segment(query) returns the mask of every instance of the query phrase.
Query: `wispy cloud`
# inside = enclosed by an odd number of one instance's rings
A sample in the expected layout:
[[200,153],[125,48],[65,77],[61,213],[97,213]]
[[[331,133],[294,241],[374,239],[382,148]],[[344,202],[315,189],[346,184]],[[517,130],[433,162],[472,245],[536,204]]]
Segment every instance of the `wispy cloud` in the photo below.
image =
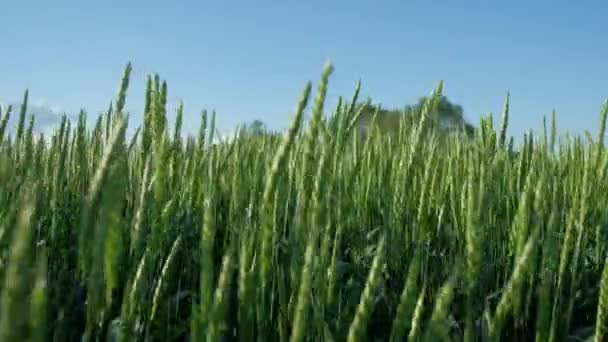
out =
[[47,107],[48,105],[48,100],[43,98],[41,98],[34,101],[33,100],[33,105],[39,107]]
[[[74,114],[67,111],[63,106],[51,104],[46,98],[36,98],[29,101],[27,112],[27,115],[33,114],[35,118],[34,125],[34,133],[50,134],[59,126],[63,115],[66,114],[69,120],[73,121],[78,117]],[[19,101],[0,103],[3,113],[9,105],[13,108],[8,124],[9,131],[14,132],[17,126],[20,107],[22,103],[20,99]]]
[[58,114],[62,114],[67,111],[61,106],[55,105],[50,105],[52,106],[48,106],[48,107],[53,113]]

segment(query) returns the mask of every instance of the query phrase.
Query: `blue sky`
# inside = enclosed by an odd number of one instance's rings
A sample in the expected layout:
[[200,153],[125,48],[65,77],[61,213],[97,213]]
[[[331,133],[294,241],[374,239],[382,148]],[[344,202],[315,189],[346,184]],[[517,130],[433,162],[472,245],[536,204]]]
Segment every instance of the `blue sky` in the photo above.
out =
[[328,105],[332,105],[339,94],[350,98],[357,80],[362,79],[362,94],[388,107],[403,106],[430,92],[440,80],[445,80],[445,95],[464,107],[466,117],[476,124],[481,115],[493,112],[498,121],[506,92],[512,92],[510,134],[521,136],[526,129],[540,129],[543,116],[557,110],[559,128],[575,133],[588,129],[595,134],[602,102],[608,97],[608,24],[608,2],[604,0],[579,2],[541,1],[477,2],[455,1],[250,1],[246,2],[168,1],[35,1],[7,1],[1,5],[0,102],[19,101],[25,88],[29,88],[33,102],[72,111],[84,108],[94,113],[106,108],[115,95],[124,64],[131,60],[134,68],[127,106],[136,115],[143,106],[145,75],[155,72],[168,81],[170,103],[185,102],[186,128],[193,133],[198,127],[200,110],[217,110],[219,128],[227,131],[240,122],[262,119],[272,128],[282,128],[287,124],[305,81],[312,80],[315,87],[325,60],[331,60],[336,68],[330,82]]

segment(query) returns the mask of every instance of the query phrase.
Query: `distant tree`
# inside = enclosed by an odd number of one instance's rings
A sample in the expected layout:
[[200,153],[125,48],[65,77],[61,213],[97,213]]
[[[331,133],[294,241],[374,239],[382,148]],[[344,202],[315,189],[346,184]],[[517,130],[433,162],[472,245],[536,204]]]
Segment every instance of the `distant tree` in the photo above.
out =
[[[465,133],[470,136],[475,132],[474,126],[467,122],[464,118],[462,106],[451,102],[449,100],[446,96],[441,96],[435,112],[431,113],[431,118],[435,119],[440,129],[448,130],[459,129],[464,129]],[[415,112],[420,113],[424,104],[428,99],[428,97],[422,97],[415,106],[411,109]]]
[[251,138],[270,139],[271,141],[275,141],[281,138],[281,132],[270,130],[267,126],[262,120],[256,119],[251,122],[241,125],[239,129],[239,133],[240,137],[249,139]]
[[242,127],[241,134],[245,134],[251,136],[258,136],[258,137],[269,133],[268,128],[267,130],[266,125],[262,120],[256,119],[251,122],[246,124]]
[[[397,133],[399,127],[400,119],[404,117],[408,125],[416,124],[419,120],[422,113],[423,106],[429,97],[421,97],[416,104],[406,106],[402,109],[388,109],[380,107],[369,102],[360,105],[362,112],[358,124],[359,129],[365,131],[371,122],[377,111],[376,122],[382,133],[391,134]],[[447,97],[442,96],[434,112],[430,113],[430,118],[435,124],[435,128],[442,132],[451,132],[455,130],[460,130],[470,137],[475,133],[475,127],[464,119],[463,109],[460,105],[450,102]]]
[[258,119],[256,119],[247,125],[246,128],[247,133],[258,136],[267,133],[268,131],[264,122]]

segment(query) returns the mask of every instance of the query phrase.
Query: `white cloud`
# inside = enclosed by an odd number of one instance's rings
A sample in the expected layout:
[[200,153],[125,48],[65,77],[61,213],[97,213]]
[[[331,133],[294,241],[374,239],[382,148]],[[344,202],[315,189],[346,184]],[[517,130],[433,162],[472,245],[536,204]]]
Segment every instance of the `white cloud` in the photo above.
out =
[[48,108],[55,114],[61,115],[66,110],[63,107],[55,105],[48,106]]
[[33,103],[34,106],[39,107],[48,107],[48,100],[43,98],[42,98],[35,100]]

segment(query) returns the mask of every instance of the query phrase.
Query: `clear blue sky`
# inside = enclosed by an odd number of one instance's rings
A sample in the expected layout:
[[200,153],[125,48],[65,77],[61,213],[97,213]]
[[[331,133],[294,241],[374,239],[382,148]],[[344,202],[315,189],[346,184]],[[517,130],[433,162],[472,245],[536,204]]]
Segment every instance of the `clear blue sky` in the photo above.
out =
[[595,135],[601,103],[608,97],[608,1],[475,1],[376,1],[215,1],[101,1],[95,2],[10,0],[0,5],[0,43],[0,101],[15,101],[20,99],[25,88],[30,88],[32,101],[76,111],[81,107],[94,112],[105,109],[114,97],[125,62],[132,61],[134,69],[127,107],[137,112],[142,108],[146,73],[157,72],[168,81],[170,103],[184,100],[189,131],[197,131],[201,109],[217,110],[220,129],[227,130],[237,123],[260,118],[274,129],[286,126],[303,85],[309,79],[316,86],[324,61],[330,59],[336,67],[330,82],[329,103],[333,104],[338,95],[350,96],[358,79],[363,81],[362,93],[389,107],[403,106],[430,92],[440,79],[445,81],[445,95],[465,108],[465,116],[476,124],[482,114],[493,112],[498,121],[506,91],[512,94],[511,134],[519,136],[527,129],[540,129],[542,117],[557,109],[559,127],[576,133],[588,128]]

